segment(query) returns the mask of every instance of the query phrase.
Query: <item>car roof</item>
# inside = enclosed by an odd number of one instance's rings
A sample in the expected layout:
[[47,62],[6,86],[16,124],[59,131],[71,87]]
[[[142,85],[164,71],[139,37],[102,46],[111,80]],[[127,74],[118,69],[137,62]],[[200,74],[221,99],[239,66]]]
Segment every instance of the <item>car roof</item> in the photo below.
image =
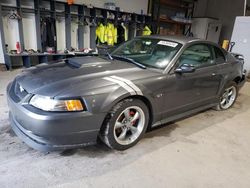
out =
[[156,39],[167,40],[177,42],[183,44],[183,45],[190,42],[197,41],[203,42],[207,42],[208,41],[192,37],[182,36],[166,35],[153,35],[149,36],[142,36],[142,38],[149,38]]

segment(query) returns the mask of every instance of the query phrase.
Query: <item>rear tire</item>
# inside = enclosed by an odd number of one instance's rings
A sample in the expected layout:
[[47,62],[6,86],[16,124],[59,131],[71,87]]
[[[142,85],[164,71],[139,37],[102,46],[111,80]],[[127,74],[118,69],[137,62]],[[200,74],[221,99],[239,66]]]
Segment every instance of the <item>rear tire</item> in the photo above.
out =
[[125,99],[114,106],[110,112],[105,119],[103,125],[101,129],[100,136],[101,140],[109,147],[112,149],[121,150],[125,150],[133,146],[141,139],[147,128],[149,121],[149,111],[147,107],[141,100],[135,99]]
[[219,104],[215,107],[215,110],[219,111],[226,110],[232,107],[234,104],[238,96],[238,87],[236,83],[235,82],[231,82],[225,86],[221,95],[220,98]]

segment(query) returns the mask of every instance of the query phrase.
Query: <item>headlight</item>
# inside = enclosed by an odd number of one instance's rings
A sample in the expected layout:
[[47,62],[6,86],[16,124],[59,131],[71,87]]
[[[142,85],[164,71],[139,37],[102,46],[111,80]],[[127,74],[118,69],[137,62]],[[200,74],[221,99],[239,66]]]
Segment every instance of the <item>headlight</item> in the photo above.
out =
[[83,111],[84,109],[84,107],[81,101],[82,100],[77,99],[71,100],[58,100],[52,99],[49,97],[47,97],[39,95],[34,95],[31,99],[29,103],[31,105],[39,109],[46,111]]

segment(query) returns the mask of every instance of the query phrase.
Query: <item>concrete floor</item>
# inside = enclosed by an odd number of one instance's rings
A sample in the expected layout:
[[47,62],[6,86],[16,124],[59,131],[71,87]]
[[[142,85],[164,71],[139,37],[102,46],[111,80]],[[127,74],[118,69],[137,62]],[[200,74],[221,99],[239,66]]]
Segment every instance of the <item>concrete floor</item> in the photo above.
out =
[[234,107],[227,111],[221,112],[210,110],[150,132],[145,135],[145,138],[134,147],[126,151],[121,152],[115,151],[111,151],[104,146],[92,146],[70,152],[54,153],[47,154],[36,151],[28,147],[19,139],[14,135],[9,126],[5,89],[8,82],[17,74],[19,70],[11,72],[0,72],[0,188],[11,187],[33,187],[37,188],[52,187],[73,187],[77,188],[82,187],[105,187],[109,188],[114,187],[137,187],[188,188],[232,188],[250,188],[250,182],[250,85],[248,82],[240,93],[240,95]]

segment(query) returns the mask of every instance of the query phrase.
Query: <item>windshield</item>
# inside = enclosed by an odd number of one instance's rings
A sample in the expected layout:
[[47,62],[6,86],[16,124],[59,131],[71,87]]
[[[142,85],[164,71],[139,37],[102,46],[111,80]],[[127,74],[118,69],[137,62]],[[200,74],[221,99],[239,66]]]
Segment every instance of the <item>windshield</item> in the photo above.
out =
[[147,38],[135,38],[123,44],[116,49],[110,54],[113,56],[122,56],[133,59],[135,61],[147,67],[150,67],[159,69],[163,69],[166,67],[182,46],[181,44],[176,42],[166,40]]

